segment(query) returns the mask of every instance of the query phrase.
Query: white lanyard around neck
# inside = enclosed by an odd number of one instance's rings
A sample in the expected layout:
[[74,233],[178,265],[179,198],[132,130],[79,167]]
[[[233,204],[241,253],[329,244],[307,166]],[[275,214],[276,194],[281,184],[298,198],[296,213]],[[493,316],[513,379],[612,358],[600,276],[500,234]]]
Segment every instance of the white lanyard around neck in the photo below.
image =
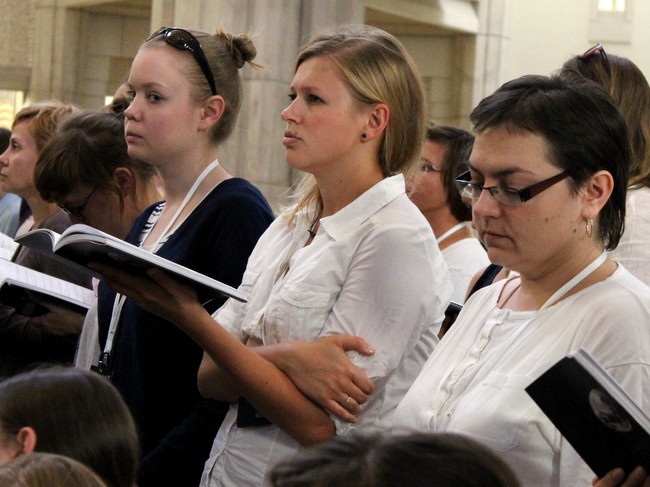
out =
[[[176,222],[180,215],[196,192],[199,186],[212,170],[219,166],[219,161],[216,159],[207,166],[204,169],[191,186],[175,213],[167,225],[161,233],[152,247],[151,247],[154,254],[158,251],[161,245],[162,240],[166,237]],[[147,236],[145,236],[142,241],[146,240]],[[149,232],[153,229],[154,224],[150,229]]]
[[436,241],[438,245],[444,241],[446,239],[458,231],[459,231],[466,226],[466,222],[460,222],[442,234],[440,237],[436,238]]
[[561,287],[540,307],[540,311],[553,305],[572,289],[586,278],[605,262],[607,255],[604,250],[603,253],[588,265],[579,273],[567,282]]
[[[126,297],[118,293],[115,297],[106,341],[103,353],[100,355],[99,368],[100,374],[103,370],[108,370],[108,362],[112,349],[122,310]],[[194,182],[185,196],[179,207],[152,247],[154,254],[158,251],[161,246],[161,242],[167,235],[190,200],[196,192],[199,186],[212,170],[219,166],[219,161],[216,159],[204,169]],[[144,242],[146,235],[141,241]]]

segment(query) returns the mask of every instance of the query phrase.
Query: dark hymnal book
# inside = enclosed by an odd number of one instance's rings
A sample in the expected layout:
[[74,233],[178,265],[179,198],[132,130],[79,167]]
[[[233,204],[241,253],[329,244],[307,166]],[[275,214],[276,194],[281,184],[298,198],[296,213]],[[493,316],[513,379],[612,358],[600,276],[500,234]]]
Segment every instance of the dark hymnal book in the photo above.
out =
[[526,388],[527,392],[599,478],[618,466],[628,473],[640,465],[650,472],[650,417],[633,401],[613,378],[582,348],[558,362]]
[[193,286],[203,301],[222,295],[246,302],[246,296],[238,290],[226,284],[152,253],[87,225],[77,224],[68,227],[61,235],[48,229],[39,229],[28,232],[15,239],[18,243],[50,255],[59,260],[64,259],[72,265],[83,268],[92,275],[101,279],[101,276],[85,266],[91,262],[103,263],[133,273],[140,273],[149,267],[157,267],[167,272],[173,277]]

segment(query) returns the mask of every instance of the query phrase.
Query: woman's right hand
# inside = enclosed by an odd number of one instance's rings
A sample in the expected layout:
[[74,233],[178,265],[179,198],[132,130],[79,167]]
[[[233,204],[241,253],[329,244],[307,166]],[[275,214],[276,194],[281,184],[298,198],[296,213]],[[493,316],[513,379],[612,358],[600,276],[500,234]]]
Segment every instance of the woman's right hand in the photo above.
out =
[[361,405],[365,403],[374,389],[372,382],[348,357],[346,352],[354,351],[366,356],[374,354],[374,350],[360,337],[349,335],[334,335],[311,342],[292,341],[282,345],[281,360],[272,360],[294,383],[299,390],[307,397],[330,413],[345,421],[354,422],[355,418],[361,411]]
[[650,477],[642,467],[638,467],[633,470],[629,476],[625,477],[625,473],[622,469],[618,468],[611,471],[601,479],[596,478],[592,483],[592,487],[650,487]]

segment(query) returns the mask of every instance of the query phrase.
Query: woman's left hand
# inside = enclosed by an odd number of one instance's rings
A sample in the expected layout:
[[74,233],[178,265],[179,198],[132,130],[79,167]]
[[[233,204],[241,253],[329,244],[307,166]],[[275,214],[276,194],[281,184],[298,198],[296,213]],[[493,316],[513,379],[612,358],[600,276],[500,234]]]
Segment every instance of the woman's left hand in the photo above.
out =
[[347,352],[354,351],[367,356],[375,352],[361,337],[338,334],[318,339],[313,342],[304,342],[296,341],[284,343],[283,348],[282,360],[272,360],[294,383],[303,394],[330,413],[345,421],[354,422],[357,415],[361,413],[362,407],[374,389],[373,383],[348,357]]

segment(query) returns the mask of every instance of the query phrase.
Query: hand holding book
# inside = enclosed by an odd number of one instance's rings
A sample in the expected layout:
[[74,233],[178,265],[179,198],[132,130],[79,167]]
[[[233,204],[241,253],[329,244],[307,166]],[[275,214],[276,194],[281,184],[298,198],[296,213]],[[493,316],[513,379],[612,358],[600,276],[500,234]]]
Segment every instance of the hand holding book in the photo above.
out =
[[191,284],[197,292],[200,300],[204,302],[218,295],[224,295],[246,302],[246,297],[237,289],[138,247],[115,237],[83,224],[77,224],[71,226],[60,235],[50,230],[38,229],[22,235],[16,239],[17,242],[66,261],[71,265],[81,266],[93,276],[103,278],[96,270],[88,266],[91,262],[122,269],[131,274],[144,275],[146,269],[156,267],[164,270],[175,278]]

